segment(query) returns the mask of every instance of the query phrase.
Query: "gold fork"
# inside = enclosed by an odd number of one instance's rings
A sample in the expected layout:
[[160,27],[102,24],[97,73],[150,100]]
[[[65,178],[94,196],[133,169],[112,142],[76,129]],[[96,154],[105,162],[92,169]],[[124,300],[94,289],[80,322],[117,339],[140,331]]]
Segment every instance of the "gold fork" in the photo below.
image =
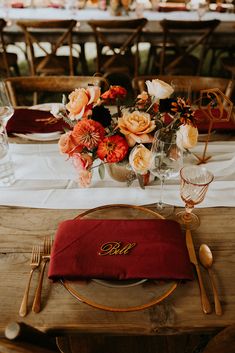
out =
[[47,262],[51,259],[50,258],[51,249],[53,241],[51,237],[45,237],[44,240],[43,250],[42,261],[42,266],[39,279],[38,285],[36,290],[32,308],[33,312],[37,313],[40,312],[41,308],[41,296],[43,280],[45,270]]
[[40,246],[33,246],[30,264],[31,268],[27,285],[26,286],[22,301],[19,311],[19,315],[22,317],[26,316],[27,312],[27,306],[29,291],[31,280],[33,273],[38,266],[40,265],[40,256],[41,258],[40,250]]

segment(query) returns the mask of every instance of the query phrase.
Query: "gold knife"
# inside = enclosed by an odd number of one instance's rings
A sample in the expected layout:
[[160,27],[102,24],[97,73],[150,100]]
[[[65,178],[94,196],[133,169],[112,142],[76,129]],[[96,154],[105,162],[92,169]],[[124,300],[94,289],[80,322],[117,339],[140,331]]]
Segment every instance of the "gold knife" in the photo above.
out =
[[208,314],[212,312],[212,309],[208,298],[205,290],[201,274],[198,262],[196,255],[192,237],[190,229],[186,229],[186,243],[189,255],[190,261],[195,267],[196,269],[200,291],[201,301],[202,309],[205,314]]

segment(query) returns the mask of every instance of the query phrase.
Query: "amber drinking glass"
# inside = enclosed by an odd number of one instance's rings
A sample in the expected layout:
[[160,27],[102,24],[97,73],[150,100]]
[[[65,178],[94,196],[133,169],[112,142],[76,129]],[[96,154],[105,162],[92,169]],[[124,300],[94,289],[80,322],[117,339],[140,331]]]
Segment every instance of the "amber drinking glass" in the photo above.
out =
[[181,169],[180,174],[181,181],[180,188],[180,195],[182,199],[185,203],[185,211],[180,212],[176,215],[179,223],[183,225],[184,228],[194,229],[198,227],[200,223],[198,216],[192,213],[194,206],[202,202],[204,199],[210,183],[211,183],[214,177],[213,174],[204,167],[200,166],[186,166]]

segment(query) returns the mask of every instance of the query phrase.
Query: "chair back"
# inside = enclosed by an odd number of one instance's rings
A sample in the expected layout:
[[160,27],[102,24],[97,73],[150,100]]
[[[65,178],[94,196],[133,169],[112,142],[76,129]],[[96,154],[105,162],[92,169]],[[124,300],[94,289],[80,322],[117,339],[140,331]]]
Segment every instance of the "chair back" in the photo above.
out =
[[[68,67],[70,75],[74,75],[74,62],[73,51],[72,32],[76,24],[76,20],[61,20],[43,21],[25,20],[17,21],[17,25],[21,27],[25,35],[25,40],[28,50],[28,58],[30,66],[31,75],[43,74],[48,75],[54,74],[59,75],[66,73],[66,68]],[[49,48],[44,46],[37,37],[37,31],[45,31],[46,35],[51,39],[53,36],[53,41]],[[69,54],[67,57],[66,65],[62,64],[60,56],[57,55],[58,49],[63,46],[68,46],[69,50]],[[35,52],[36,48],[43,52],[44,57],[37,63]]]
[[225,328],[217,334],[211,339],[207,345],[203,350],[202,353],[235,353],[235,325],[232,325]]
[[[102,91],[108,90],[109,86],[108,82],[105,78],[98,76],[70,76],[68,79],[68,76],[28,76],[24,77],[13,77],[5,79],[5,83],[13,106],[17,106],[37,104],[38,102],[45,102],[44,98],[51,94],[54,96],[57,95],[57,102],[62,100],[58,100],[58,93],[64,94],[69,93],[77,88],[86,88],[90,85],[96,85],[100,87]],[[32,102],[31,96],[27,98],[31,100],[25,104],[25,98],[29,95],[37,92],[36,99]],[[41,96],[41,100],[39,101],[39,96]],[[35,99],[35,93],[34,96]]]
[[[139,49],[138,45],[142,31],[147,22],[146,18],[139,18],[141,19],[123,20],[91,20],[87,22],[91,27],[94,33],[97,51],[97,71],[106,75],[113,72],[130,72],[131,70],[134,77],[138,75],[140,61],[139,54]],[[135,46],[135,53],[133,56],[132,49]]]
[[3,353],[33,353],[31,352],[38,353],[52,353],[59,352],[59,349],[57,347],[55,338],[50,337],[49,335],[43,332],[38,330],[33,327],[21,322],[22,323],[15,322],[11,322],[5,329],[5,338],[0,338],[0,352]]
[[182,85],[186,84],[190,81],[190,87],[192,94],[193,98],[198,98],[200,91],[213,88],[217,88],[221,90],[228,98],[231,98],[234,90],[235,82],[229,79],[217,77],[192,76],[165,75],[148,75],[146,76],[138,76],[132,80],[132,85],[135,92],[137,94],[145,90],[146,92],[146,86],[145,82],[148,80],[158,79],[170,84],[176,79],[180,81]]
[[10,76],[10,70],[7,55],[6,49],[6,45],[4,39],[3,31],[6,25],[6,21],[4,19],[0,19],[0,45],[1,65],[0,70],[6,72],[7,76]]
[[[160,56],[160,74],[178,74],[177,66],[178,68],[181,64],[181,74],[186,70],[185,63],[191,54],[191,59],[195,50],[199,50],[199,60],[196,61],[196,56],[194,56],[195,60],[191,64],[195,66],[194,74],[200,75],[206,51],[209,47],[209,40],[212,34],[220,22],[219,20],[195,21],[171,20],[165,19],[159,22],[163,30],[163,47]],[[167,48],[170,43],[174,45],[174,50],[176,54],[172,56],[171,60],[167,60]],[[190,62],[186,64],[191,65]]]

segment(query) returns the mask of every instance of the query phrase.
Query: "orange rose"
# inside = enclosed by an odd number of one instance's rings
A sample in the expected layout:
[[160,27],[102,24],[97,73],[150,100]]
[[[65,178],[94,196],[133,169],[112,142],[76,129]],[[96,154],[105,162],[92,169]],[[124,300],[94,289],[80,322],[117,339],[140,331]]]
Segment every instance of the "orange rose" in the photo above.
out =
[[73,153],[77,152],[81,152],[81,151],[83,147],[77,144],[72,134],[72,132],[68,132],[62,135],[61,136],[58,143],[60,152],[66,154],[68,154],[70,157]]
[[148,134],[153,131],[156,127],[155,123],[151,118],[150,114],[144,112],[136,111],[129,113],[128,111],[124,111],[123,116],[118,119],[118,126],[121,133],[125,135],[128,143],[131,147],[135,145],[135,143],[148,143],[152,141],[152,136]]

